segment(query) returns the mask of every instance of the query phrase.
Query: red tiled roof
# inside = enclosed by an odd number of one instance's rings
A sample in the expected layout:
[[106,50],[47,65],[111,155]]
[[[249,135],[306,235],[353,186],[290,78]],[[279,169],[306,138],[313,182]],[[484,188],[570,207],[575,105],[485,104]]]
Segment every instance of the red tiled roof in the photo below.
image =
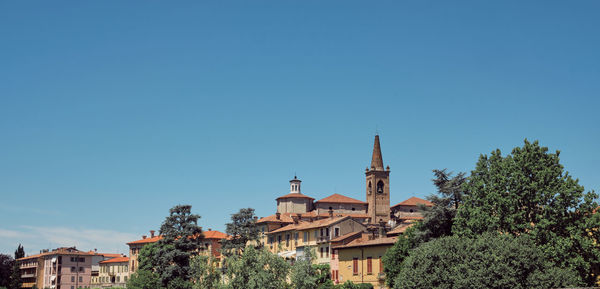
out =
[[355,237],[354,236],[364,233],[361,231],[356,231],[358,232],[353,232],[340,236],[334,238],[329,241],[331,242],[339,242],[351,237]]
[[308,221],[301,221],[297,224],[291,224],[281,228],[275,230],[268,233],[268,234],[277,233],[293,230],[301,230],[317,228],[328,226],[347,219],[351,218],[348,216],[345,217],[336,217],[317,220],[312,222]]
[[122,257],[117,257],[107,260],[99,262],[101,264],[110,263],[114,263],[129,262],[129,257],[125,257],[121,256]]
[[368,203],[338,194],[334,194],[332,195],[327,197],[316,202],[317,203],[339,203],[358,204],[366,204]]
[[432,202],[416,197],[412,197],[408,199],[393,206],[391,207],[393,208],[399,206],[417,206],[422,204],[426,206],[430,207],[434,205]]
[[202,233],[205,239],[225,239],[229,238],[229,235],[225,233],[223,233],[219,231],[213,230],[209,230],[211,231],[203,231],[203,233]]
[[347,244],[333,247],[335,249],[353,248],[355,247],[378,246],[384,245],[389,246],[393,245],[396,241],[396,237],[388,237],[378,238],[370,240],[368,240],[367,236],[363,236],[363,237],[355,240]]
[[310,197],[300,193],[289,193],[289,194],[279,197],[276,200],[288,198],[304,198],[312,200],[314,200],[314,198]]
[[138,244],[153,243],[158,241],[162,239],[162,236],[158,235],[160,236],[151,237],[134,241],[127,243],[129,245],[134,244]]
[[41,257],[43,256],[60,255],[67,255],[86,256],[92,256],[97,254],[92,251],[88,252],[86,252],[78,250],[73,247],[72,248],[66,247],[61,247],[48,252],[46,252],[29,256],[17,259],[18,260],[23,260]]
[[277,220],[276,214],[265,217],[262,218],[257,221],[257,223],[269,222],[286,223],[293,223],[293,220],[291,216],[291,213],[283,213],[285,214],[280,214],[280,218],[278,219]]
[[416,224],[414,223],[411,223],[407,224],[401,224],[392,230],[386,233],[389,235],[395,235],[402,234],[410,227]]

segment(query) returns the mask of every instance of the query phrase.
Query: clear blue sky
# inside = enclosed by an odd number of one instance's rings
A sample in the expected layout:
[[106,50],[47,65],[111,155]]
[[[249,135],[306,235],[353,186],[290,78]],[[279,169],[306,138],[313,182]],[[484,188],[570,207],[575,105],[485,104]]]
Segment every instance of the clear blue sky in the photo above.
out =
[[600,1],[396,1],[146,1],[1,1],[0,15],[0,252],[12,254],[18,242],[23,242],[28,253],[62,245],[77,245],[82,249],[126,252],[124,242],[137,239],[151,229],[157,229],[173,204],[191,204],[203,227],[223,230],[230,214],[243,207],[254,207],[260,217],[275,213],[275,198],[288,192],[288,181],[296,172],[303,181],[303,192],[317,199],[337,193],[364,200],[364,169],[369,165],[375,129],[379,129],[385,165],[391,166],[391,203],[434,192],[431,169],[443,168],[467,172],[473,169],[478,156],[499,147],[505,154],[528,138],[561,152],[561,163],[589,190],[600,190],[600,31]]

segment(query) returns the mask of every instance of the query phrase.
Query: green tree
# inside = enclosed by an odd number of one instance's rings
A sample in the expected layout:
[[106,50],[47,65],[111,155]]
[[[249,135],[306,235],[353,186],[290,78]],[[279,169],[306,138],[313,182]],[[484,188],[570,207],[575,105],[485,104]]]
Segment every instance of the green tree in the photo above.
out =
[[5,287],[9,287],[11,284],[11,277],[13,270],[15,262],[15,261],[10,255],[0,254],[0,286]]
[[228,256],[234,254],[242,254],[246,246],[250,243],[259,241],[259,232],[256,223],[255,213],[253,208],[241,208],[239,212],[231,215],[231,222],[226,224],[226,233],[233,237],[222,241],[222,246],[221,250],[224,255]]
[[466,179],[464,173],[459,173],[455,176],[450,172],[445,169],[441,170],[433,170],[435,177],[432,181],[437,188],[439,194],[431,195],[427,197],[435,206],[429,207],[422,206],[424,219],[415,234],[418,242],[422,243],[437,238],[451,235],[454,221],[458,207],[461,203],[463,198],[463,185]]
[[160,281],[160,276],[154,271],[158,263],[158,258],[159,250],[161,247],[159,243],[151,243],[142,247],[138,256],[138,267],[137,272],[135,272],[127,282],[127,288],[132,289],[158,289],[165,288]]
[[133,274],[127,283],[127,289],[160,289],[164,288],[161,283],[158,274],[152,271],[148,270],[139,270]]
[[190,258],[201,247],[202,231],[197,222],[201,216],[191,213],[191,205],[178,205],[170,209],[170,214],[161,225],[160,232],[163,238],[159,240],[156,255],[152,259],[155,264],[154,269],[160,278],[162,285],[169,289],[188,289],[192,287],[190,280]]
[[515,237],[508,235],[500,235],[493,233],[487,233],[473,238],[453,236],[439,238],[423,244],[411,252],[404,262],[403,266],[394,283],[394,288],[512,288],[516,289],[543,288],[555,288],[581,285],[581,280],[576,272],[572,270],[559,268],[547,260],[542,250],[536,246],[531,237],[526,235]]
[[21,278],[20,269],[18,264],[15,260],[25,257],[25,254],[23,246],[20,243],[15,251],[14,256],[15,261],[12,269],[12,273],[10,279],[10,283],[8,286],[9,289],[20,289],[21,287]]
[[578,180],[572,178],[559,161],[560,152],[549,153],[547,147],[540,147],[537,141],[532,143],[526,140],[523,147],[515,147],[507,157],[502,156],[500,150],[493,151],[490,156],[481,155],[475,169],[464,185],[465,192],[463,203],[458,210],[453,229],[454,232],[462,236],[473,236],[486,232],[520,235],[527,234],[532,236],[535,244],[539,246],[549,259],[564,268],[575,268],[587,285],[595,283],[591,268],[600,265],[600,250],[593,240],[598,240],[600,216],[591,212],[599,205],[594,200],[599,196],[593,192],[584,193],[584,187],[578,184]]
[[290,270],[290,266],[285,260],[263,248],[256,248],[249,246],[244,251],[241,256],[233,255],[226,259],[228,283],[228,287],[234,289],[284,289],[289,287],[286,280]]
[[191,263],[192,279],[194,280],[193,289],[214,289],[221,288],[221,272],[216,264],[217,260],[211,256],[194,256]]
[[391,288],[395,286],[396,277],[402,268],[402,264],[409,254],[411,250],[420,244],[415,235],[418,229],[417,227],[421,225],[419,223],[407,229],[404,234],[400,235],[392,247],[388,249],[382,258],[382,261],[384,265],[384,271],[386,275],[386,284]]

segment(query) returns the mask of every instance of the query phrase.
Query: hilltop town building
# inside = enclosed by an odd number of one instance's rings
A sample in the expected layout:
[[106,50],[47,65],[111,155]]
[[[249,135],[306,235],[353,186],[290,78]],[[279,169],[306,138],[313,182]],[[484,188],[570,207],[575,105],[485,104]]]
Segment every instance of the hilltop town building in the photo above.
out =
[[100,253],[93,251],[86,252],[77,250],[75,247],[62,247],[52,250],[45,250],[37,254],[17,259],[21,274],[22,288],[31,288],[34,286],[38,288],[65,289],[90,288],[93,269],[98,267],[99,262],[120,255],[116,254]]

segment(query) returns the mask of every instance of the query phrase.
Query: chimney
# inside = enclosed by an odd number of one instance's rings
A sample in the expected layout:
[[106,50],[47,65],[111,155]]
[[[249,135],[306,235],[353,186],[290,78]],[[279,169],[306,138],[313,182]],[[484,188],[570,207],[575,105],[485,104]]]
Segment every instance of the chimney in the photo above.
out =
[[155,230],[150,230],[150,237],[153,238],[154,238],[155,234]]
[[333,209],[329,209],[328,214],[329,212],[329,217],[332,218],[333,218]]
[[94,252],[97,252],[97,248],[94,248]]
[[144,235],[143,234],[142,239],[146,239],[147,237],[148,236]]
[[278,211],[276,214],[276,219],[279,220],[280,220],[280,217],[281,215]]
[[296,215],[299,221],[302,220],[302,214],[301,213],[297,213]]
[[293,222],[294,224],[298,224],[298,220],[299,222],[298,217],[297,215],[296,215],[292,215]]
[[210,228],[208,228],[208,231],[212,231],[212,229]]

